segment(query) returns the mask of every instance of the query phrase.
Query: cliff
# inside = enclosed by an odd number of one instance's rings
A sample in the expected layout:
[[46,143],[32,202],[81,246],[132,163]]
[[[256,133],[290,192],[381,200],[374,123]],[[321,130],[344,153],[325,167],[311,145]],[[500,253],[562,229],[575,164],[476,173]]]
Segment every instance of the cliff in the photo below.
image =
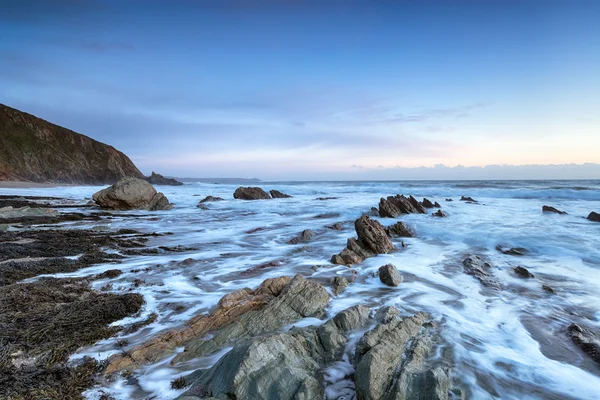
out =
[[0,181],[26,181],[47,183],[92,184],[104,184],[113,183],[126,176],[144,178],[144,176],[126,155],[112,147],[83,135],[7,106],[0,104]]

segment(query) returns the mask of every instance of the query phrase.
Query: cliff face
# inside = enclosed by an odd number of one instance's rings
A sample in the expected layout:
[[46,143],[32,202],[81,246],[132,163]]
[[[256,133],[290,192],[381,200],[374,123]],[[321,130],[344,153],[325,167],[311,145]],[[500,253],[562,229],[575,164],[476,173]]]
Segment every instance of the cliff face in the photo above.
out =
[[83,135],[7,106],[0,104],[0,181],[22,181],[81,184],[104,184],[113,183],[126,176],[130,176],[144,179],[143,175],[126,155],[112,147]]

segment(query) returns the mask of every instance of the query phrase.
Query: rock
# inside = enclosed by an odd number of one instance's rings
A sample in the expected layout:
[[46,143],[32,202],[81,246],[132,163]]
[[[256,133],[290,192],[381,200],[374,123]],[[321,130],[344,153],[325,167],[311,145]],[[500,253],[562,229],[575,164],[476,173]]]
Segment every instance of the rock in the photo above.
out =
[[380,267],[378,271],[381,282],[389,286],[397,287],[403,280],[402,276],[399,273],[397,269],[394,265],[390,264],[385,265]]
[[594,222],[600,222],[600,214],[599,214],[595,212],[591,212],[588,216],[587,219]]
[[423,198],[421,205],[426,208],[434,208],[435,206],[429,199],[425,198]]
[[122,179],[110,187],[97,192],[91,197],[100,207],[115,210],[123,210],[144,209],[153,211],[156,210],[168,210],[173,207],[162,193],[156,191],[153,186],[146,181],[141,179],[129,177]]
[[446,198],[445,201],[447,202],[451,202],[454,200],[451,198]]
[[413,229],[404,223],[400,221],[396,223],[385,228],[387,235],[391,237],[414,237],[415,235]]
[[248,200],[271,199],[270,195],[262,189],[258,187],[239,187],[234,193],[233,197],[236,199]]
[[496,249],[496,250],[504,254],[511,255],[520,256],[524,256],[530,252],[526,249],[521,247],[517,247],[513,248],[508,246],[498,245],[497,244]]
[[514,268],[514,272],[519,276],[523,278],[534,278],[534,275],[527,270],[526,268],[519,266],[518,266]]
[[334,230],[344,230],[344,227],[342,223],[338,222],[330,226],[327,226],[327,228]]
[[297,274],[282,291],[280,295],[271,301],[263,308],[242,315],[239,319],[215,332],[209,339],[203,337],[190,340],[186,344],[184,352],[175,357],[173,363],[185,361],[198,357],[209,355],[224,347],[234,344],[242,340],[279,329],[283,326],[294,322],[302,318],[318,316],[329,302],[330,297],[326,289],[316,281],[308,280]]
[[547,292],[551,294],[556,294],[555,290],[551,287],[548,285],[544,285],[546,284],[542,285],[542,289]]
[[272,198],[292,198],[292,196],[285,194],[277,190],[270,190],[270,194]]
[[361,263],[365,259],[376,255],[371,250],[367,248],[365,244],[361,241],[353,238],[348,238],[346,247],[340,254],[332,256],[331,262],[334,264],[345,265],[353,264],[357,264]]
[[204,210],[209,210],[209,207],[204,204],[200,203],[197,206],[197,208]]
[[600,333],[592,331],[592,330],[573,323],[568,328],[568,333],[574,343],[595,362],[600,364]]
[[298,244],[298,243],[310,241],[315,235],[315,234],[312,230],[308,229],[303,231],[302,232],[298,237],[293,238],[287,242],[290,244]]
[[355,306],[343,311],[319,327],[312,326],[283,333],[277,333],[253,339],[237,345],[208,370],[198,370],[185,378],[194,383],[184,396],[190,396],[247,399],[308,400],[324,398],[324,389],[320,381],[320,374],[325,365],[338,358],[348,341],[348,332],[361,328],[368,322],[369,309],[362,306]]
[[463,201],[471,203],[476,203],[478,202],[471,197],[465,196],[461,196],[460,201]]
[[437,201],[434,203],[434,207],[437,208],[441,208],[441,206]]
[[323,219],[336,218],[340,216],[340,213],[336,212],[331,212],[327,213],[324,213],[316,215],[312,218],[319,219]]
[[224,201],[224,199],[219,197],[215,197],[210,195],[200,201],[199,204],[202,203],[211,202],[220,201]]
[[112,147],[83,135],[7,106],[0,104],[0,181],[25,181],[47,183],[60,183],[98,185],[112,184],[125,177],[133,177],[144,179],[143,175],[126,155]]
[[440,217],[444,218],[447,217],[447,214],[443,211],[440,209],[433,213],[432,212],[432,216],[436,217]]
[[380,217],[378,216],[380,216],[379,211],[377,207],[371,207],[371,212],[372,216]]
[[314,200],[318,200],[322,201],[338,199],[338,197],[319,197]]
[[501,287],[495,278],[494,279],[489,270],[493,267],[481,257],[477,255],[468,255],[463,262],[464,271],[469,275],[471,275],[481,282],[484,286],[498,289]]
[[332,283],[333,292],[335,296],[337,296],[343,292],[350,283],[349,282],[345,277],[339,276],[337,276],[333,278]]
[[402,195],[398,195],[394,196],[390,196],[386,198],[381,198],[379,205],[379,216],[384,217],[395,218],[402,214],[417,213],[425,214],[426,212],[422,205],[412,196],[406,197]]
[[375,318],[376,321],[382,324],[386,324],[390,322],[394,319],[399,316],[400,311],[396,307],[390,306],[383,306],[376,311]]
[[0,208],[0,219],[22,218],[37,217],[41,217],[56,216],[60,215],[60,212],[56,210],[48,208],[38,208],[36,207],[32,208],[28,206],[18,208],[14,208],[10,206]]
[[146,179],[150,184],[155,185],[164,185],[179,186],[183,185],[183,183],[171,178],[165,178],[163,175],[155,173],[153,170],[150,177],[146,177]]
[[564,215],[568,214],[566,212],[559,210],[551,206],[544,205],[542,208],[542,212],[545,213],[555,213]]
[[385,230],[378,221],[372,219],[364,215],[355,221],[355,229],[358,236],[358,240],[353,238],[348,239],[346,248],[340,254],[332,256],[331,263],[336,264],[345,265],[361,263],[366,258],[376,255],[390,252],[394,247],[387,235]]

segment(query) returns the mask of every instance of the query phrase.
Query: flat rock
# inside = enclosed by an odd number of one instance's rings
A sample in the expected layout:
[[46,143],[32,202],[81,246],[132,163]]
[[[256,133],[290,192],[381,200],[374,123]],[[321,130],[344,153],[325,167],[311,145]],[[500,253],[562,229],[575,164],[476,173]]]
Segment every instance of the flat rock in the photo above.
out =
[[144,209],[153,211],[156,210],[170,210],[172,206],[164,195],[156,190],[151,184],[142,179],[128,177],[120,180],[112,186],[97,192],[93,194],[92,198],[100,207],[115,210],[125,210]]
[[551,206],[544,205],[542,208],[542,212],[545,213],[554,213],[564,215],[568,214],[567,213],[563,211],[557,209]]
[[399,285],[403,280],[402,276],[399,273],[397,269],[394,265],[390,264],[385,265],[380,267],[378,271],[379,277],[382,283],[386,285],[395,287]]
[[49,208],[40,208],[34,207],[34,208],[27,206],[18,208],[14,208],[11,206],[0,208],[0,219],[18,218],[33,217],[40,217],[55,216],[60,215],[59,211]]
[[270,194],[272,198],[292,198],[292,196],[281,192],[277,190],[270,190]]
[[258,187],[240,187],[235,190],[233,197],[236,199],[249,200],[271,199],[271,196],[262,189]]

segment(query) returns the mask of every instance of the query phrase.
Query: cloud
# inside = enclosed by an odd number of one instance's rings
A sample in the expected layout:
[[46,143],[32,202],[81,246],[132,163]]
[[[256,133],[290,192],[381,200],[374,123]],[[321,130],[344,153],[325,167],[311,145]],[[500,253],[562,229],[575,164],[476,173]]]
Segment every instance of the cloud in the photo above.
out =
[[425,109],[419,112],[412,114],[397,113],[386,120],[389,122],[399,122],[403,123],[410,122],[422,122],[434,119],[447,118],[463,118],[471,115],[472,111],[490,106],[492,102],[477,102],[475,103],[456,108]]

